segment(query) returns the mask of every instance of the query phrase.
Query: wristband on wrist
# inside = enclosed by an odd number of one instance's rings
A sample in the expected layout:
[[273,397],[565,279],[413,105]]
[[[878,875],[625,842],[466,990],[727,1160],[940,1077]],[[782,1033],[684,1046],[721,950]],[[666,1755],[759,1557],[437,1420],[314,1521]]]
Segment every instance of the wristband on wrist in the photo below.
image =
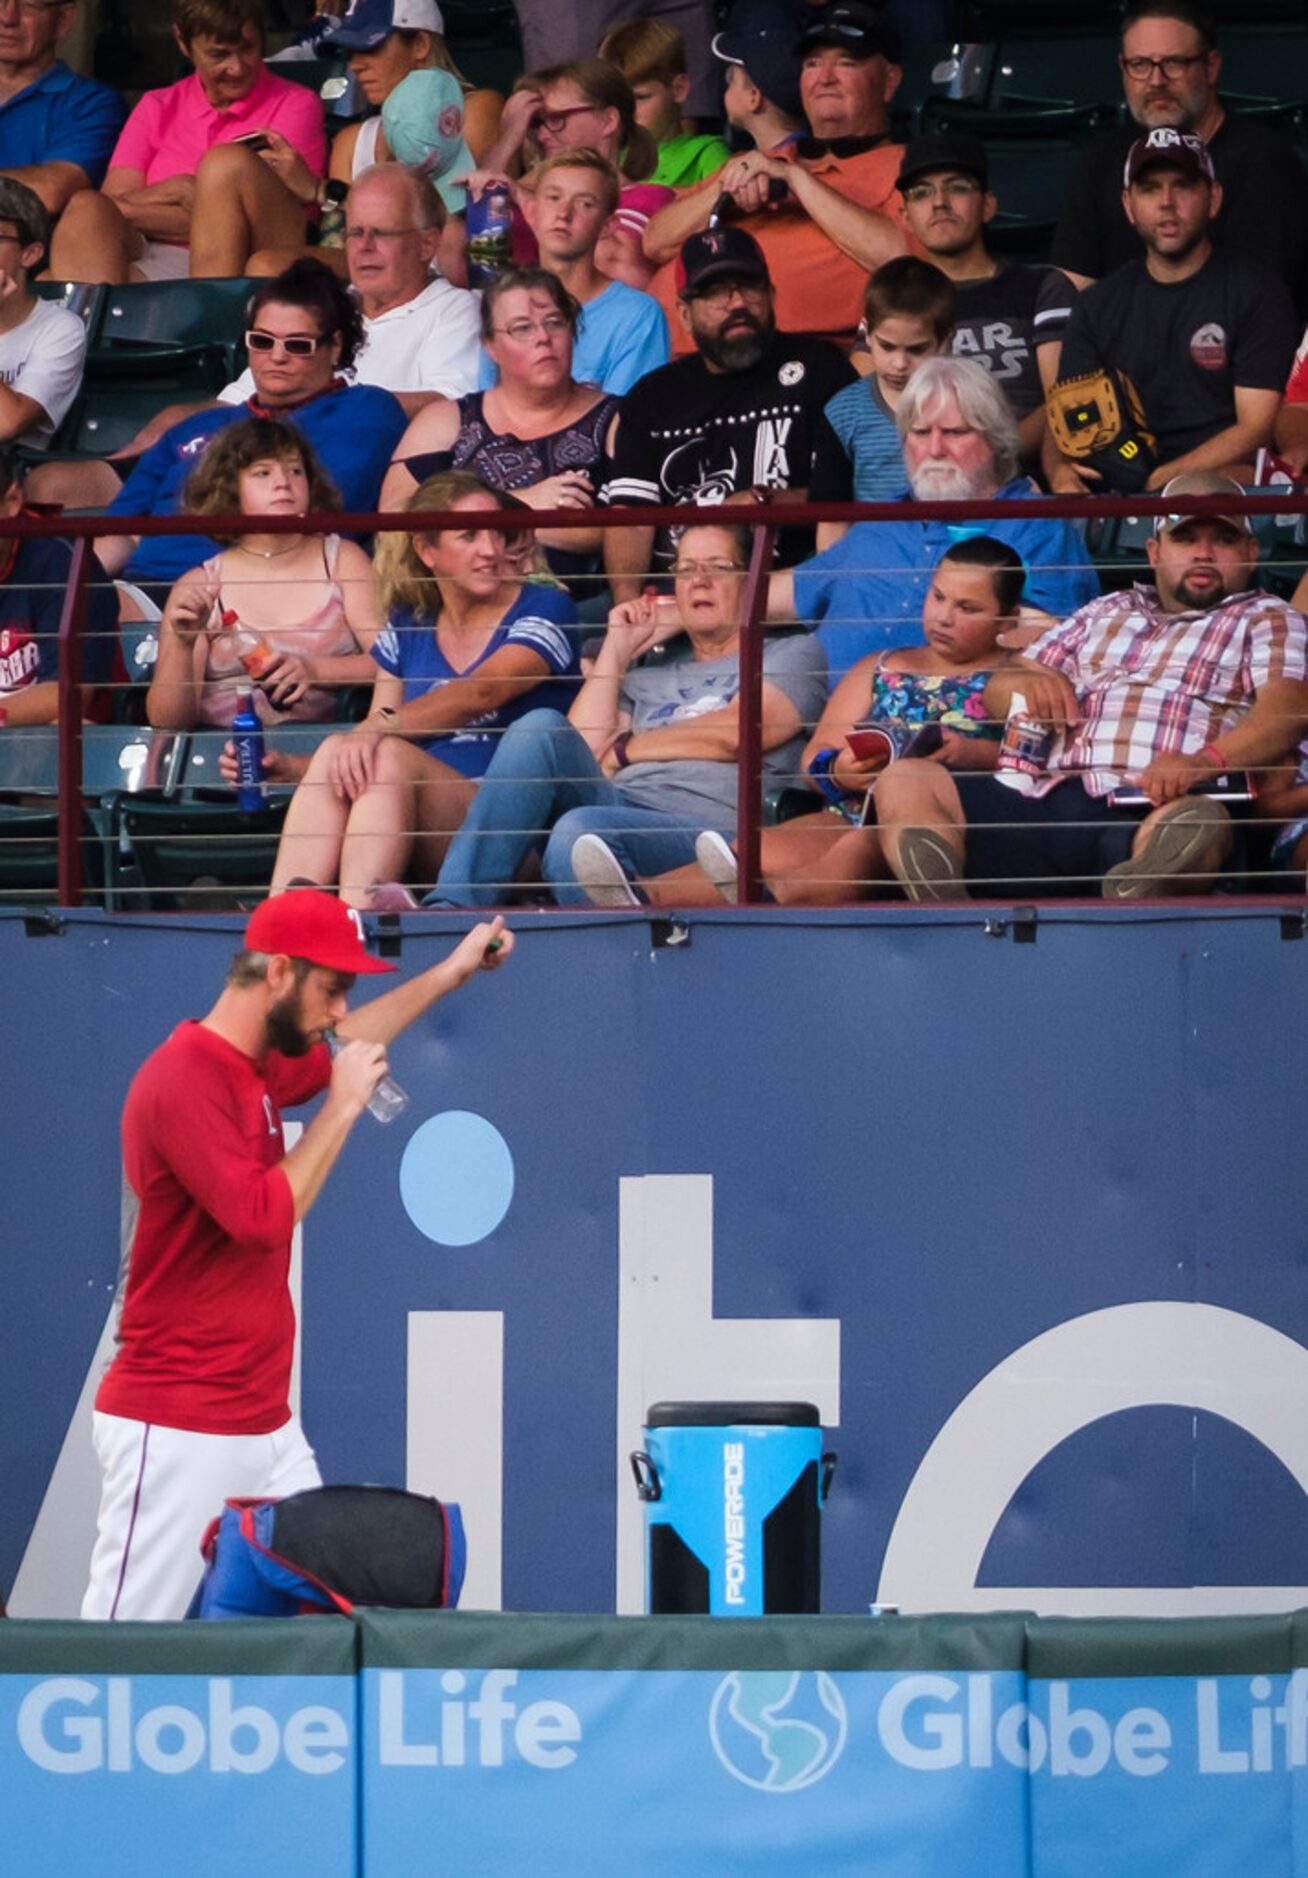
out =
[[616,768],[620,770],[630,766],[631,760],[628,753],[628,747],[632,736],[632,732],[624,732],[616,738],[611,748]]
[[835,747],[829,747],[818,751],[808,766],[808,775],[818,789],[830,803],[838,805],[845,799],[846,792],[832,774],[833,766],[840,753]]
[[1225,772],[1229,767],[1229,761],[1225,754],[1216,743],[1210,741],[1203,746],[1198,754],[1212,763],[1221,772]]

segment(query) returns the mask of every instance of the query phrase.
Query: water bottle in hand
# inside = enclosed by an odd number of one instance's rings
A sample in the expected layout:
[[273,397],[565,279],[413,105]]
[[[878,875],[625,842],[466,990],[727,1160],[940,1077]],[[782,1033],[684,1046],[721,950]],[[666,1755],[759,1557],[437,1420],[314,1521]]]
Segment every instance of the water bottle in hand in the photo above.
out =
[[[369,1112],[381,1123],[391,1123],[403,1110],[410,1100],[407,1093],[388,1072],[377,1083],[366,1105]],[[334,1059],[345,1046],[345,1039],[340,1038],[335,1031],[327,1031],[324,1037],[331,1055]]]

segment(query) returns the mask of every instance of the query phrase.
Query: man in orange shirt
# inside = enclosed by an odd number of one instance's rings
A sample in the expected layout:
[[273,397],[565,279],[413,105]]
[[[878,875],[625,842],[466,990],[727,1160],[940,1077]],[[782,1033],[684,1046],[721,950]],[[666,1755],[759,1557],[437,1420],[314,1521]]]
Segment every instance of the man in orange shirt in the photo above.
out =
[[[903,147],[890,141],[886,110],[902,79],[896,34],[864,0],[836,0],[816,10],[797,40],[801,97],[811,135],[776,152],[751,151],[735,158],[715,176],[653,217],[644,237],[646,255],[664,265],[648,288],[670,312],[677,298],[672,259],[687,235],[706,226],[724,194],[765,253],[776,292],[777,322],[782,329],[832,337],[848,347],[859,323],[868,273],[909,249],[896,182]],[[771,200],[785,185],[784,199]]]

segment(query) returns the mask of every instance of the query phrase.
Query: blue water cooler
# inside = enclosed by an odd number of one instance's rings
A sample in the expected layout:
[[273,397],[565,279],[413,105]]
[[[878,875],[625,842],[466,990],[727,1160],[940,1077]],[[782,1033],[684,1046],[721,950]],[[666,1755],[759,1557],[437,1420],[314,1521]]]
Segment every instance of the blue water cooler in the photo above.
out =
[[805,1402],[659,1402],[648,1409],[643,1449],[630,1456],[637,1488],[646,1510],[646,1608],[651,1613],[702,1613],[744,1616],[780,1613],[816,1613],[820,1608],[820,1508],[829,1488],[836,1457],[825,1452],[817,1407]]

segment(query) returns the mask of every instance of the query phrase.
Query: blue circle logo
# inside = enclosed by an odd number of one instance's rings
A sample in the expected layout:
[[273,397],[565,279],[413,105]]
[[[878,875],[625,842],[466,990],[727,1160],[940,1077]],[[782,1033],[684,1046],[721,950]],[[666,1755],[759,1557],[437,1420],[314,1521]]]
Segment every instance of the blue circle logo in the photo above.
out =
[[449,1246],[466,1246],[483,1240],[501,1224],[512,1201],[515,1180],[513,1158],[501,1132],[481,1115],[456,1109],[430,1117],[415,1130],[403,1152],[399,1173],[400,1197],[406,1213],[416,1228],[434,1243]]
[[736,1671],[727,1676],[714,1693],[709,1716],[710,1735],[717,1757],[734,1778],[751,1787],[774,1793],[793,1793],[811,1785],[829,1773],[844,1750],[848,1725],[845,1703],[831,1676],[825,1672],[767,1671]]

